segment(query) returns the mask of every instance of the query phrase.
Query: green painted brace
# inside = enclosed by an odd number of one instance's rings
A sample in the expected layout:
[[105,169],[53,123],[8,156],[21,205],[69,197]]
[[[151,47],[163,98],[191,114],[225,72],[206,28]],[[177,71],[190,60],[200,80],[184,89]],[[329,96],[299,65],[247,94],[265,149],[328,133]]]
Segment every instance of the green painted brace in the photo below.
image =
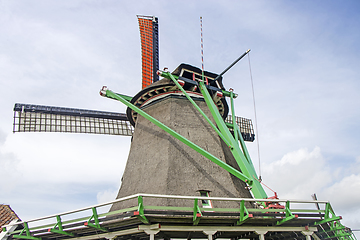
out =
[[[36,240],[41,240],[41,238],[37,237],[33,237],[30,232],[28,225],[28,223],[26,222],[24,222],[24,228],[20,233],[19,235],[12,235],[13,238],[23,239]],[[22,235],[22,234],[25,230],[26,234],[27,235]]]
[[[88,221],[84,223],[85,226],[93,228],[100,230],[104,232],[108,232],[109,231],[105,228],[100,226],[100,222],[99,221],[97,212],[95,207],[93,207],[92,210],[93,214]],[[94,223],[96,224],[91,223],[91,220],[94,219]]]
[[105,96],[111,98],[115,99],[121,102],[151,122],[177,139],[193,149],[199,153],[212,161],[229,172],[243,181],[251,184],[252,180],[248,177],[229,165],[219,159],[210,153],[192,142],[162,123],[134,105],[128,102],[120,96],[109,90],[106,90]]
[[194,201],[193,216],[193,225],[198,225],[199,222],[202,216],[202,213],[198,205],[198,201],[197,197]]

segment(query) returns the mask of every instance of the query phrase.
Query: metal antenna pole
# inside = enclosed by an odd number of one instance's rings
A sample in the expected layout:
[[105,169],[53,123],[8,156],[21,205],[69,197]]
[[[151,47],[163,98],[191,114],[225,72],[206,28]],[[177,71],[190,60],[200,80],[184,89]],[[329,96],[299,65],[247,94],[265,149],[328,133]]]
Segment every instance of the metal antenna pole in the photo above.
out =
[[249,49],[243,54],[228,67],[219,75],[213,80],[215,81],[221,77],[222,77],[223,73],[224,74],[232,67],[247,54],[252,50]]
[[201,35],[201,51],[202,67],[202,81],[204,81],[204,65],[203,50],[203,37],[202,22],[202,18],[200,15],[200,19]]

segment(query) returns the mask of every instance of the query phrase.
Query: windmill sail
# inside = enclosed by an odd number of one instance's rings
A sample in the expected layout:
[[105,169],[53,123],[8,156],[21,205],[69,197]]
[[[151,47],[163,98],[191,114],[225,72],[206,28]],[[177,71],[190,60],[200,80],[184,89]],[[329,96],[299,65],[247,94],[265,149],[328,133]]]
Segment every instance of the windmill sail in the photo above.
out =
[[16,103],[14,107],[14,117],[13,132],[56,132],[79,133],[104,134],[109,135],[119,135],[132,136],[133,132],[133,127],[129,122],[125,114],[121,113],[110,112],[81,109],[59,107],[24,104]]
[[143,16],[137,15],[138,19],[141,39],[142,66],[142,90],[146,87],[159,80],[159,78],[156,72],[159,68],[159,58],[158,25],[158,18],[153,16]]

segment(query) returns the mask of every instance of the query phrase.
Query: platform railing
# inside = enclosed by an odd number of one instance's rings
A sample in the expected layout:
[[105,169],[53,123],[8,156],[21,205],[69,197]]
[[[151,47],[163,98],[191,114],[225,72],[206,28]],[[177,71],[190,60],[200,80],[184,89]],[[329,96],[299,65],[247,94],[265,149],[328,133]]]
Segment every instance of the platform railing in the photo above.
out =
[[[22,229],[6,233],[14,238],[31,239],[40,240],[39,233],[43,235],[49,232],[61,234],[73,237],[72,229],[88,227],[104,232],[110,231],[101,225],[106,216],[107,217],[119,214],[127,214],[131,217],[135,216],[144,224],[150,224],[146,212],[148,210],[173,211],[181,211],[186,212],[192,216],[193,225],[198,225],[201,218],[206,217],[206,213],[229,212],[235,213],[238,218],[236,225],[243,224],[257,214],[278,214],[275,218],[277,219],[276,226],[279,226],[287,222],[304,214],[311,214],[311,216],[318,216],[311,226],[318,226],[323,224],[327,224],[328,228],[324,233],[325,238],[356,239],[354,235],[340,223],[341,217],[336,215],[328,201],[310,200],[272,199],[235,198],[189,196],[148,194],[140,193],[112,201],[74,210],[19,222],[3,226],[3,231],[5,232],[14,226],[21,226]],[[146,205],[146,201],[150,198],[171,199],[189,200],[194,207],[162,206],[152,206]],[[198,202],[202,200],[213,201],[237,202],[240,208],[203,208]],[[134,199],[137,199],[137,205],[122,209],[110,212],[100,213],[102,207],[108,207],[115,203],[130,201]],[[276,203],[280,208],[265,208],[260,203]],[[250,205],[244,203],[251,203],[252,207],[245,207]],[[316,205],[321,206],[318,210]]]

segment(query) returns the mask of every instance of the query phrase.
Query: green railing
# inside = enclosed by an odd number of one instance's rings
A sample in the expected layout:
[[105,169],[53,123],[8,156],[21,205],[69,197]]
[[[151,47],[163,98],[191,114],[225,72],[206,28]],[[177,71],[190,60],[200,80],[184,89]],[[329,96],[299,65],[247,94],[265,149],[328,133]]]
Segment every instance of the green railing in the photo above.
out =
[[[175,212],[177,211],[186,212],[192,219],[194,227],[200,223],[202,218],[209,217],[204,213],[236,213],[237,218],[236,225],[243,225],[257,214],[262,214],[262,219],[276,219],[276,227],[282,225],[295,219],[301,219],[301,214],[311,214],[317,218],[308,226],[314,227],[326,224],[329,230],[317,232],[323,239],[332,238],[353,240],[357,238],[345,227],[340,223],[341,217],[336,215],[328,201],[308,201],[281,199],[231,198],[209,197],[145,194],[136,194],[131,196],[122,198],[109,202],[75,210],[7,225],[3,227],[4,233],[13,226],[21,225],[24,229],[9,232],[12,238],[40,240],[38,232],[43,232],[55,233],[65,235],[70,238],[75,237],[73,233],[65,226],[75,225],[79,228],[92,228],[100,232],[111,232],[102,225],[106,217],[127,213],[131,213],[131,217],[136,217],[144,224],[150,224],[146,211],[151,210],[157,210],[165,212]],[[153,198],[174,199],[178,199],[187,202],[194,207],[164,206],[154,206],[146,205],[146,201]],[[239,208],[202,208],[198,202],[202,200],[221,202],[235,202],[239,204]],[[98,211],[103,207],[110,206],[115,203],[133,201],[137,199],[137,204],[128,208],[99,214]],[[262,204],[255,204],[253,208],[246,207],[247,202],[252,204],[269,202],[281,204],[284,208],[280,209],[265,209]],[[76,217],[80,214],[87,215],[82,217]],[[316,204],[320,206],[320,210],[316,208]],[[280,213],[282,217],[275,216]],[[40,224],[45,221],[47,224]],[[70,220],[61,220],[65,218]]]

